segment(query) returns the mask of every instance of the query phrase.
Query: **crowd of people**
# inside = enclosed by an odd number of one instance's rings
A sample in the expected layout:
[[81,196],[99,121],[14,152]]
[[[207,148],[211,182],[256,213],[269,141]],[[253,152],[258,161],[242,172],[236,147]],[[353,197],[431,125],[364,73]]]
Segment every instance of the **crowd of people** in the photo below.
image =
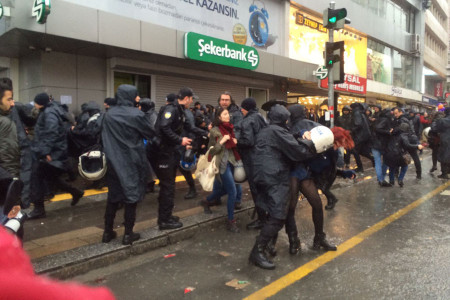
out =
[[[299,104],[288,105],[285,101],[271,100],[261,107],[268,112],[266,119],[260,113],[254,98],[245,98],[239,107],[229,92],[220,92],[216,107],[193,102],[196,97],[192,88],[184,87],[177,93],[167,95],[165,104],[157,111],[153,100],[139,97],[137,87],[130,85],[119,85],[115,97],[104,99],[105,113],[96,102],[83,103],[81,114],[76,118],[62,105],[45,93],[36,94],[33,106],[13,101],[13,86],[10,79],[3,77],[0,81],[0,171],[5,171],[10,176],[0,176],[1,198],[6,198],[9,183],[20,177],[23,186],[21,200],[7,212],[0,212],[0,220],[2,224],[15,217],[14,213],[33,205],[33,209],[26,215],[28,219],[46,218],[44,200],[52,196],[56,187],[73,195],[71,205],[76,205],[85,192],[63,179],[77,176],[71,161],[77,161],[83,153],[100,152],[105,163],[96,166],[104,171],[90,177],[90,171],[80,167],[80,173],[93,181],[93,186],[101,186],[105,175],[108,192],[104,217],[104,230],[102,242],[107,243],[118,237],[113,225],[117,211],[123,207],[125,232],[121,243],[128,245],[139,239],[141,235],[133,231],[136,218],[137,206],[144,198],[146,193],[154,190],[155,180],[159,178],[158,213],[159,230],[175,229],[184,226],[178,216],[173,215],[176,173],[180,170],[190,188],[184,198],[189,199],[199,197],[192,174],[197,158],[203,154],[214,160],[217,172],[211,193],[200,203],[207,214],[212,212],[211,208],[221,203],[221,197],[227,195],[227,230],[233,233],[240,233],[233,211],[241,208],[242,194],[241,182],[236,180],[236,170],[244,168],[254,204],[257,218],[247,225],[248,229],[260,230],[248,260],[261,268],[270,269],[276,268],[267,255],[276,255],[276,243],[279,231],[285,227],[289,242],[289,252],[294,256],[301,248],[294,212],[301,192],[312,207],[312,219],[315,229],[313,241],[313,249],[336,250],[336,246],[329,243],[323,230],[324,218],[323,207],[318,190],[322,191],[327,199],[326,209],[333,209],[338,201],[330,189],[337,175],[351,179],[364,170],[360,156],[369,158],[375,167],[378,182],[381,187],[403,186],[410,159],[414,160],[418,180],[422,175],[418,151],[423,149],[420,138],[423,131],[433,153],[433,173],[437,168],[437,161],[441,162],[442,174],[438,177],[447,179],[450,171],[450,107],[430,117],[420,116],[412,111],[407,113],[400,107],[386,109],[376,106],[371,109],[364,103],[356,103],[344,107],[331,131],[332,142],[324,147],[313,133],[316,128],[329,126],[329,122]],[[350,155],[354,155],[357,166],[355,170],[349,169]],[[389,181],[384,180],[389,169]]]

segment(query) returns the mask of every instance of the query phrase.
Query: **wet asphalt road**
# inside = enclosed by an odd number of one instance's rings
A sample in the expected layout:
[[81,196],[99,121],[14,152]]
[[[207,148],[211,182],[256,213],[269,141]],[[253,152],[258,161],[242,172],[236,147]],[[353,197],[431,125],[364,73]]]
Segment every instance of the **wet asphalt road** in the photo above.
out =
[[[278,267],[273,271],[262,270],[246,262],[257,232],[244,230],[251,217],[244,215],[238,221],[242,233],[233,234],[226,231],[224,226],[211,228],[189,240],[144,254],[105,268],[92,271],[74,279],[94,285],[107,285],[119,299],[241,299],[248,296],[323,254],[309,249],[312,244],[313,232],[310,205],[305,201],[300,201],[296,214],[303,252],[295,256],[288,255],[288,241],[283,231],[277,243],[278,253],[274,260]],[[277,299],[450,299],[450,196],[438,194],[409,212],[365,239],[359,244],[290,285],[281,288],[272,298]],[[423,160],[423,180],[415,180],[415,171],[412,165],[406,176],[404,187],[380,188],[374,178],[334,190],[339,202],[333,211],[325,211],[325,231],[330,241],[338,245],[377,223],[447,182],[431,176],[425,171],[430,169],[430,157]],[[225,284],[234,279],[250,283],[242,289],[235,289]],[[184,294],[186,287],[196,288],[191,293]],[[172,253],[177,255],[168,259],[163,256]],[[226,257],[218,253],[222,251],[231,255]],[[443,191],[450,191],[449,186]]]

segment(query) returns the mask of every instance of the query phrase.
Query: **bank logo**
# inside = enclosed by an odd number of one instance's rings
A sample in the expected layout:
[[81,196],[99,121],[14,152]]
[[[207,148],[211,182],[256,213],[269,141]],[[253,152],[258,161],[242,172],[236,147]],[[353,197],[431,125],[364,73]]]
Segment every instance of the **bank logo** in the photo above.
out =
[[256,69],[259,63],[259,55],[256,49],[251,47],[219,39],[214,38],[191,32],[185,35],[185,56],[192,59],[219,64],[253,70]]
[[50,13],[51,9],[51,0],[34,0],[34,3],[32,9],[32,16],[37,18],[36,19],[37,23],[41,24],[45,24],[46,22],[47,17]]

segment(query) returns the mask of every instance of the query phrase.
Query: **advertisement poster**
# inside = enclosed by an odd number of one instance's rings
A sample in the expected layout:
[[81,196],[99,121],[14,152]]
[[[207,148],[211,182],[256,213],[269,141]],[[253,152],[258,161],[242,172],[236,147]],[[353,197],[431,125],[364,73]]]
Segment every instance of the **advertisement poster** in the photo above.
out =
[[[324,60],[323,53],[325,49],[325,43],[328,42],[328,31],[322,24],[323,20],[308,14],[291,6],[289,17],[289,57],[294,59],[319,65],[324,65]],[[367,72],[367,38],[344,29],[334,32],[334,41],[345,41],[345,52],[344,56],[345,62],[345,73],[366,78]]]
[[391,59],[390,55],[384,54],[368,48],[367,51],[367,79],[388,84],[392,84],[392,71],[391,73],[392,68]]
[[248,46],[272,53],[281,55],[281,44],[279,40],[284,34],[283,5],[280,1],[274,0],[95,0],[63,0],[65,1],[122,16],[186,32],[194,32]]

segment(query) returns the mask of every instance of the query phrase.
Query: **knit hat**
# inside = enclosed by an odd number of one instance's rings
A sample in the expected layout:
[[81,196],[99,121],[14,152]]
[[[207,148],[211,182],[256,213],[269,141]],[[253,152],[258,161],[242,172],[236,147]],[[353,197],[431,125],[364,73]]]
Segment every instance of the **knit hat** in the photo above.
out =
[[241,104],[241,107],[247,111],[249,111],[256,108],[256,102],[254,98],[247,98],[243,100]]
[[46,106],[50,101],[49,95],[46,93],[39,93],[41,94],[36,95],[34,99],[34,102],[39,105]]

